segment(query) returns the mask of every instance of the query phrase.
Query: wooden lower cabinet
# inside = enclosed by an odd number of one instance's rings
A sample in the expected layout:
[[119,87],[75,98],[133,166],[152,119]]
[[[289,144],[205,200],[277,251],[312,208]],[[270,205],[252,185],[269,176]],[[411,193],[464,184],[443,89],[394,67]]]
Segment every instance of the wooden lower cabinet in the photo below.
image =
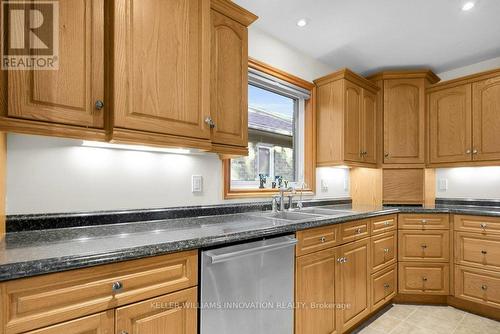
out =
[[397,289],[397,266],[398,265],[394,264],[376,273],[371,275],[371,311],[374,311],[384,305],[389,301],[396,295]]
[[399,293],[409,294],[432,295],[449,295],[449,264],[439,263],[424,263],[404,262],[400,262],[398,270],[399,282]]
[[116,309],[116,333],[140,334],[144,333],[151,334],[197,334],[197,287],[192,288],[155,298]]
[[397,263],[397,231],[390,232],[378,235],[371,238],[371,260],[372,272],[374,272],[382,269],[389,265]]
[[489,271],[475,268],[471,268],[457,265],[455,268],[455,297],[498,308],[500,308],[500,272]]
[[438,262],[448,262],[450,259],[450,232],[447,230],[422,231],[416,230],[414,231],[399,231],[399,249],[398,247],[400,261],[415,261]]
[[455,264],[465,265],[482,269],[487,269],[500,271],[500,236],[491,235],[485,236],[475,233],[459,232],[455,232]]
[[60,333],[69,334],[114,334],[114,314],[113,309],[109,311],[100,313],[78,319],[69,321],[48,327],[42,329],[26,332],[26,334],[62,334]]
[[[331,334],[340,333],[337,323],[335,305],[335,293],[336,285],[335,278],[337,254],[337,247],[321,251],[296,258],[296,302],[297,306],[295,314],[295,334],[308,334],[312,333],[323,334]],[[329,305],[332,307],[317,308],[316,305]]]
[[[336,287],[337,285],[336,303],[339,308],[337,314],[339,327],[345,332],[354,326],[370,313],[370,297],[369,284],[371,267],[370,260],[370,239],[366,238],[349,244],[344,245],[339,248],[339,257],[335,265],[337,266],[336,275]],[[341,305],[346,307],[339,307]]]

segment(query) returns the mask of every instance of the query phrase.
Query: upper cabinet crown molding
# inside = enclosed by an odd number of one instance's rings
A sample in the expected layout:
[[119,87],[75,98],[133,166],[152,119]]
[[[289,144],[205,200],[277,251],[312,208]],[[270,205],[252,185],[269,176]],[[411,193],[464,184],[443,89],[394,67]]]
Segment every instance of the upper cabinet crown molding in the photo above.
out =
[[231,1],[225,0],[211,0],[211,9],[215,10],[229,18],[236,21],[246,27],[250,25],[259,18],[257,16],[245,9]]
[[432,71],[427,69],[421,70],[408,70],[388,71],[384,71],[373,74],[367,77],[367,79],[373,81],[395,79],[400,79],[404,78],[409,79],[425,79],[431,84],[435,84],[439,82],[440,78]]
[[449,80],[444,81],[434,84],[430,85],[427,89],[427,93],[429,93],[440,90],[458,86],[488,79],[494,78],[500,76],[500,68],[497,69],[486,71],[465,76]]
[[339,80],[344,79],[348,80],[357,85],[361,86],[366,89],[376,94],[380,89],[379,87],[370,81],[354,72],[346,68],[340,70],[325,76],[319,78],[313,81],[318,86],[320,86],[332,82]]

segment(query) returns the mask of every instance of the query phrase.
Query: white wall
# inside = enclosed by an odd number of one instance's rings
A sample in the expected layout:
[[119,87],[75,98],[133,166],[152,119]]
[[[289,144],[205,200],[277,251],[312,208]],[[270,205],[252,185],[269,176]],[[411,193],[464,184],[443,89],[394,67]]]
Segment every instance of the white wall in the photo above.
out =
[[[468,167],[466,168],[453,168],[437,169],[436,187],[437,191],[437,197],[446,198],[461,198],[484,199],[500,199],[500,167]],[[441,73],[437,75],[443,80],[449,80],[463,76],[494,69],[500,68],[500,57]],[[439,184],[444,182],[448,184],[448,189],[441,188]]]
[[306,80],[311,81],[334,71],[334,69],[295,49],[262,31],[254,26],[250,26],[249,31],[249,56],[284,71],[292,74]]

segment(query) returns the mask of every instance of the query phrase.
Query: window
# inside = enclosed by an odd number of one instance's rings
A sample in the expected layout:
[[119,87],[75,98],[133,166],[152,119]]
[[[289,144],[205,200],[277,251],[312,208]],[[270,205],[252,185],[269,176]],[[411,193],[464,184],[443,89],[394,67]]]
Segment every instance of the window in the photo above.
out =
[[[302,186],[304,182],[311,186],[311,170],[314,169],[312,158],[307,167],[305,161],[306,154],[311,156],[311,152],[306,152],[306,147],[311,147],[310,143],[304,142],[306,137],[311,138],[311,133],[306,134],[307,130],[311,131],[311,117],[307,117],[306,112],[312,113],[311,93],[313,85],[277,70],[268,71],[269,66],[258,63],[255,67],[255,61],[250,61],[249,68],[248,103],[248,156],[235,158],[225,163],[225,198],[238,197],[238,194],[260,196],[277,190],[272,186],[285,181],[290,185]],[[291,82],[290,78],[299,80],[300,86]],[[264,177],[266,181],[262,189],[260,180]],[[281,74],[276,76],[271,74]]]

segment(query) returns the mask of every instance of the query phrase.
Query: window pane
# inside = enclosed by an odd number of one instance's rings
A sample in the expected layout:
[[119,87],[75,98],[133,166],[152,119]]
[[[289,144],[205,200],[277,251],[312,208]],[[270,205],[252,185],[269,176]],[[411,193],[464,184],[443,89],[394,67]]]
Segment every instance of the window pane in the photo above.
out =
[[296,181],[296,166],[295,162],[296,154],[294,146],[297,100],[253,85],[249,85],[249,121],[248,125],[249,131],[249,156],[231,160],[231,179],[233,187],[258,187],[259,174],[267,175],[271,181],[280,176],[289,181]]

